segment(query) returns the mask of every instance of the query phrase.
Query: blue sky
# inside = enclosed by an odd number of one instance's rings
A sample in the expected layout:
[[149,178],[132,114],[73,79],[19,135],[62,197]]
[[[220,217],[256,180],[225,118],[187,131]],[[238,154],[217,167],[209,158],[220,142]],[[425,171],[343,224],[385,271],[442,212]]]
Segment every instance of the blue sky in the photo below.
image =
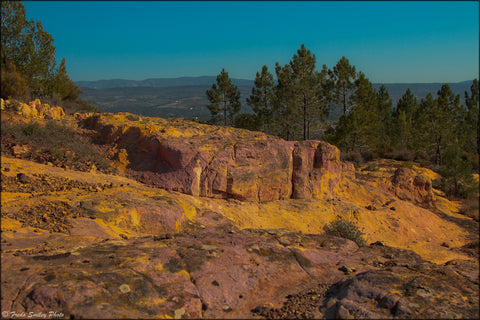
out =
[[302,43],[316,55],[318,69],[324,64],[331,69],[343,55],[373,82],[391,83],[434,82],[455,82],[479,78],[479,1],[428,1],[422,2],[408,1],[304,1],[191,1],[23,1],[28,18],[41,21],[46,31],[54,37],[58,63],[65,56],[68,73],[73,80],[128,79],[137,80],[189,76],[216,75],[224,68],[232,78],[254,79],[256,73],[266,64],[273,74],[275,61],[283,65],[289,62]]

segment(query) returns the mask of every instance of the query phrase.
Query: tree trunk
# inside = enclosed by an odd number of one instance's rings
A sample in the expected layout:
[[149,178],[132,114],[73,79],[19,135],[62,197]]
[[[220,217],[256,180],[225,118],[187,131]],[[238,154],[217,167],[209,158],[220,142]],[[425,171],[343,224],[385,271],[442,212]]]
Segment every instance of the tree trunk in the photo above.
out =
[[435,161],[438,166],[442,165],[442,161],[440,149],[441,139],[441,137],[436,137],[436,157]]
[[303,107],[303,116],[304,120],[303,127],[303,140],[307,140],[307,102],[305,97],[304,96]]
[[227,126],[227,103],[225,99],[224,102],[224,126]]

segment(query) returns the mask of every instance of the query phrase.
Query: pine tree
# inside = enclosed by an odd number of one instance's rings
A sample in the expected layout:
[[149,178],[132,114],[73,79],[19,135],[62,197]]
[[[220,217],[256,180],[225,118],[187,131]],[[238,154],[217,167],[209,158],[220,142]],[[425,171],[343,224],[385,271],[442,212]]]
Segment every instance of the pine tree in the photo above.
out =
[[39,21],[27,20],[24,5],[19,1],[1,1],[1,28],[2,34],[1,47],[2,68],[6,67],[7,62],[12,62],[15,66],[17,71],[23,76],[34,95],[38,96],[42,96],[46,94],[47,83],[52,77],[56,63],[55,58],[56,49],[53,45],[53,37],[43,29],[43,24]]
[[425,99],[422,99],[419,108],[416,126],[418,130],[415,133],[417,144],[426,149],[427,154],[431,155],[436,165],[440,167],[443,163],[443,158],[445,150],[454,144],[458,145],[461,141],[461,131],[464,131],[460,126],[463,113],[460,103],[460,96],[453,93],[448,84],[444,84],[437,93],[437,97],[435,100],[432,94],[428,94]]
[[479,83],[477,79],[474,79],[470,88],[470,96],[467,91],[465,94],[466,114],[465,115],[464,125],[466,138],[465,145],[465,149],[470,152],[475,152],[480,156],[480,138],[479,115]]
[[1,52],[2,68],[7,65],[7,60],[17,66],[25,63],[25,59],[27,58],[24,53],[23,46],[26,41],[25,29],[27,26],[26,13],[23,4],[19,1],[1,1]]
[[78,95],[82,92],[78,86],[68,77],[65,62],[65,58],[63,58],[58,68],[54,77],[51,81],[52,88],[52,92],[59,95],[62,101],[77,101]]
[[207,106],[211,113],[213,122],[216,122],[216,116],[223,110],[223,122],[226,127],[229,123],[233,125],[234,116],[241,110],[240,93],[237,86],[233,85],[230,78],[229,79],[228,74],[223,68],[221,72],[217,77],[217,84],[213,84],[211,89],[206,91],[207,97],[211,104]]
[[261,73],[257,72],[254,83],[255,87],[252,90],[252,94],[247,99],[248,105],[252,106],[254,112],[256,116],[256,121],[258,124],[258,129],[264,132],[272,133],[272,128],[273,96],[274,85],[273,76],[268,70],[268,68],[265,64],[262,68]]
[[397,148],[398,147],[401,149],[411,149],[414,136],[413,132],[415,127],[414,120],[417,114],[418,110],[418,105],[417,100],[409,88],[408,88],[403,96],[399,100],[396,108],[393,114],[394,128],[394,135]]
[[390,137],[392,133],[392,100],[390,99],[389,92],[383,84],[379,90],[377,94],[377,112],[379,120],[379,124],[377,130],[378,141],[379,143],[378,148],[383,152],[387,151],[391,145],[391,141]]
[[330,78],[333,83],[333,101],[343,106],[343,115],[346,115],[349,110],[351,106],[351,98],[354,91],[354,83],[357,78],[357,74],[354,66],[350,66],[349,61],[343,56],[337,63],[335,67],[334,65],[333,71],[330,71]]
[[356,89],[352,96],[352,102],[353,106],[348,114],[341,116],[337,127],[335,140],[339,142],[341,146],[347,153],[351,151],[362,152],[370,152],[375,150],[378,143],[377,131],[380,124],[380,119],[377,110],[377,96],[375,90],[370,82],[361,71],[355,83]]
[[276,129],[276,135],[277,135],[287,140],[295,140],[295,134],[298,130],[299,117],[299,113],[292,84],[293,78],[293,72],[288,64],[283,67],[281,67],[277,61],[275,69],[277,80],[277,84],[274,89],[273,103],[274,107],[274,121],[279,125]]
[[437,109],[439,124],[439,131],[437,132],[435,164],[442,165],[442,157],[443,149],[451,143],[458,144],[458,130],[461,130],[457,124],[460,123],[460,119],[463,117],[460,102],[460,95],[454,95],[448,84],[444,84],[437,93],[438,97],[437,99],[438,111]]
[[302,44],[300,48],[289,63],[282,68],[277,63],[276,68],[277,76],[279,83],[278,85],[282,87],[280,96],[286,100],[281,102],[285,105],[290,104],[290,108],[294,108],[298,110],[291,110],[290,114],[295,116],[293,120],[300,121],[303,128],[303,140],[310,139],[310,129],[313,122],[317,122],[322,123],[328,113],[327,102],[322,85],[326,82],[327,70],[324,65],[321,72],[316,71],[316,57]]

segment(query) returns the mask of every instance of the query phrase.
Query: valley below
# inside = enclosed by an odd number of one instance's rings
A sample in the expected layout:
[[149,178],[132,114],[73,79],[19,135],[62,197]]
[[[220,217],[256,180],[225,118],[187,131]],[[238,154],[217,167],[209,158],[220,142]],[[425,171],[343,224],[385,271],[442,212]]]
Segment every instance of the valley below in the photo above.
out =
[[[352,163],[341,161],[339,148],[322,141],[287,141],[258,132],[206,125],[186,120],[157,118],[126,113],[79,114],[47,117],[22,114],[5,108],[2,112],[2,125],[58,123],[88,140],[109,166],[101,167],[98,161],[79,161],[80,151],[58,146],[58,157],[31,144],[2,138],[1,175],[1,260],[2,318],[33,314],[39,316],[53,311],[62,318],[172,318],[176,319],[223,318],[339,318],[479,318],[479,222],[460,213],[461,202],[450,200],[433,186],[438,174],[426,168],[389,159],[374,160],[356,168]],[[334,221],[353,224],[361,231],[363,242],[325,232]]]

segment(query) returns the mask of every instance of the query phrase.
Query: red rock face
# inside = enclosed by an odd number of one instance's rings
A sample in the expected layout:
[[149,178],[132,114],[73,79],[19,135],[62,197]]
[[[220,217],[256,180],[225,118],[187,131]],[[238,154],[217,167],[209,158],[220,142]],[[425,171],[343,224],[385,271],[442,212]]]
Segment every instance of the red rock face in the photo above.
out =
[[341,178],[342,166],[340,162],[340,150],[334,146],[322,141],[311,141],[302,141],[295,143],[295,148],[293,152],[293,164],[292,185],[293,187],[292,198],[299,199],[318,198],[331,197],[334,189]]
[[137,122],[132,122],[127,125],[114,125],[103,122],[106,116],[87,118],[86,123],[97,131],[100,143],[114,144],[117,150],[124,148],[128,154],[127,172],[131,177],[153,186],[196,196],[227,198],[260,202],[292,198],[303,199],[331,197],[332,193],[342,176],[342,171],[349,172],[351,168],[347,165],[342,165],[338,148],[322,141],[307,141],[295,142],[287,141],[260,133],[237,129],[205,126],[196,131],[196,135],[186,134],[180,137],[170,135],[168,130],[172,127],[178,132],[181,128],[172,121],[163,120],[167,124],[166,128],[151,134]]
[[409,201],[426,206],[432,205],[435,197],[433,192],[431,179],[424,175],[416,175],[414,171],[410,169],[401,167],[397,169],[391,179],[392,184],[392,188],[396,196],[400,199]]

